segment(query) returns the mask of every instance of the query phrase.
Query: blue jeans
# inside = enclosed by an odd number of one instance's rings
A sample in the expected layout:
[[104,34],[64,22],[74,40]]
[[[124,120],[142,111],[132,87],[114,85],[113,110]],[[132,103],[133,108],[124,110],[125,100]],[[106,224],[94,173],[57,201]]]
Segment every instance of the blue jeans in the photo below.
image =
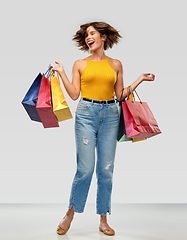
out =
[[77,157],[77,170],[73,182],[70,196],[69,209],[74,205],[74,211],[80,213],[84,211],[84,209],[88,193],[95,165],[95,147],[97,151],[97,162],[96,166],[97,186],[97,214],[106,215],[107,213],[111,214],[111,201],[112,183],[114,164],[115,153],[116,149],[118,127],[119,117],[117,103],[104,104],[89,102],[81,99],[77,107],[75,119],[75,133]]

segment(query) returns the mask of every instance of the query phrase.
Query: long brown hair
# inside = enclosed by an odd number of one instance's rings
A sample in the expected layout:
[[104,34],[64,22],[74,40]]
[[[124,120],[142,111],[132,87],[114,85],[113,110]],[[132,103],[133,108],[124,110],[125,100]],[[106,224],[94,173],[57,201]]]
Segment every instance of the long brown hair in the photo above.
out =
[[113,47],[113,45],[118,43],[121,36],[117,30],[115,29],[110,25],[104,22],[89,22],[91,23],[87,23],[80,26],[80,28],[73,37],[74,42],[75,41],[77,46],[83,51],[88,51],[89,49],[90,48],[86,45],[85,38],[87,33],[86,32],[87,28],[90,26],[94,27],[100,34],[101,36],[105,34],[107,37],[107,38],[104,44],[104,50],[106,50]]

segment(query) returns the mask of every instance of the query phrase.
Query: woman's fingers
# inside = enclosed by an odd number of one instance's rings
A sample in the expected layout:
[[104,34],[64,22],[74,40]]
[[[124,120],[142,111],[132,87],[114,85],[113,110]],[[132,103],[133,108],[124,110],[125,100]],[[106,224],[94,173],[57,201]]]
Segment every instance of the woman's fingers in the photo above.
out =
[[151,73],[145,73],[144,75],[147,77],[153,76],[153,74]]
[[54,62],[60,66],[62,65],[60,62],[56,61]]
[[144,74],[142,74],[141,77],[144,81],[153,81],[155,77],[154,74],[148,73]]
[[147,77],[147,80],[151,80],[149,81],[154,80],[154,76],[150,76],[152,77]]
[[[57,64],[56,66],[52,68],[53,71],[57,71],[58,72],[63,71],[63,67],[61,63],[57,61],[54,62]],[[48,68],[52,67],[51,66],[51,64],[49,64]]]
[[145,81],[146,80],[153,81],[155,79],[155,75],[151,73],[145,73],[147,74],[143,74],[144,76]]
[[55,68],[54,66],[52,70],[54,71],[58,71],[59,67],[60,66],[56,66]]

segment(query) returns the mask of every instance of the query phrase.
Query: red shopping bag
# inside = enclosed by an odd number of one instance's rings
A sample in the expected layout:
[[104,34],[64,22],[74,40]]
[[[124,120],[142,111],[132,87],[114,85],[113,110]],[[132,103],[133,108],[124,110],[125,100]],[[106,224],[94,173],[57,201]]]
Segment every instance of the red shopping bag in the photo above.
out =
[[127,138],[149,138],[161,133],[161,132],[155,119],[147,103],[140,100],[140,102],[138,101],[133,101],[127,100],[123,102],[122,101],[122,105],[125,123]]
[[41,120],[44,127],[44,128],[59,127],[58,121],[53,111],[53,109],[51,99],[51,85],[48,77],[45,77],[45,75],[43,75],[40,87],[40,90],[38,95],[38,99],[37,103],[36,108]]

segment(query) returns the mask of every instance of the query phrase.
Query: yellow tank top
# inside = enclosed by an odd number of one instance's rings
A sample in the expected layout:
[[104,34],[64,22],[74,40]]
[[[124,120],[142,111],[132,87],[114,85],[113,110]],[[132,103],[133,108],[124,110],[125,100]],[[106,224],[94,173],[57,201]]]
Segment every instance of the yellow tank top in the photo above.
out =
[[87,57],[87,64],[81,76],[81,96],[82,98],[86,98],[100,100],[109,100],[114,99],[114,86],[116,82],[117,75],[115,71],[112,67],[109,61],[109,56],[106,60],[96,61],[90,61]]

